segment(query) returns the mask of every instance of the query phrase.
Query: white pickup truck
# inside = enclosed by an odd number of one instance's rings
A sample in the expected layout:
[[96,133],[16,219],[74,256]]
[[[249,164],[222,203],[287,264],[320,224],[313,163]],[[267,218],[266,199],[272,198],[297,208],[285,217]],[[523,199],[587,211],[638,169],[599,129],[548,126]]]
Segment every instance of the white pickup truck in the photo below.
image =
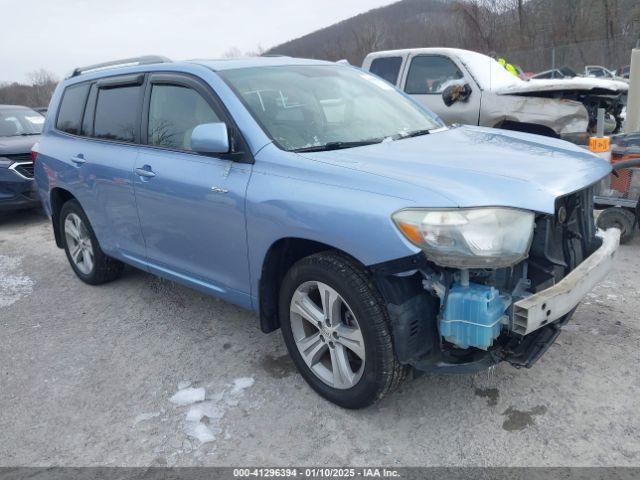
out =
[[628,87],[625,82],[588,78],[557,79],[525,81],[511,74],[493,58],[473,51],[449,48],[416,48],[369,53],[364,60],[362,68],[383,78],[423,104],[438,115],[448,124],[457,123],[478,125],[515,130],[580,141],[595,130],[598,107],[606,109],[607,133],[617,133],[623,123],[621,115]]

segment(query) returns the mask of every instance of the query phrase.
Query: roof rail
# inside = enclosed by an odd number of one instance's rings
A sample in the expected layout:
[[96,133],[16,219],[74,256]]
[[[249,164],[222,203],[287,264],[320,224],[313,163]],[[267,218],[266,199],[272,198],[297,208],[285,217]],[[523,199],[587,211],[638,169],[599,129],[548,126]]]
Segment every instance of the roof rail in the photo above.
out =
[[163,56],[153,55],[146,55],[148,56],[143,56],[124,59],[101,63],[82,67],[78,67],[74,69],[68,78],[75,77],[88,72],[120,67],[161,63],[167,63],[172,61],[168,58]]

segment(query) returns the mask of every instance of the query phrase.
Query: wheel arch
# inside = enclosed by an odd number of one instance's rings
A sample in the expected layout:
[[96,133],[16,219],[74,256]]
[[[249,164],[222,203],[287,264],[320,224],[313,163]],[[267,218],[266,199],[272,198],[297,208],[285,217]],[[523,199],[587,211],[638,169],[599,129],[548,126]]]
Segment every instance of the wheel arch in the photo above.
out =
[[276,241],[269,247],[263,261],[258,286],[260,328],[265,334],[280,329],[278,305],[280,288],[283,279],[289,269],[299,260],[310,255],[325,251],[333,251],[344,255],[364,268],[363,264],[349,253],[334,246],[318,241],[295,237],[286,237]]
[[68,200],[77,200],[75,196],[72,193],[65,189],[60,187],[55,187],[50,192],[50,202],[52,223],[56,245],[60,248],[63,248],[62,236],[62,232],[60,232],[60,226],[59,215],[62,209],[62,207]]

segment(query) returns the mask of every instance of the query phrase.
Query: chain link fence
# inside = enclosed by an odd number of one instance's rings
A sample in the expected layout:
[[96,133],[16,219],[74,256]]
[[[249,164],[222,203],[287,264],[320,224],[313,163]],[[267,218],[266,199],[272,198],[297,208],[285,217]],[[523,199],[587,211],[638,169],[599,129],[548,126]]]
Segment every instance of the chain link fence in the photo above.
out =
[[495,52],[500,56],[506,58],[508,62],[519,66],[526,73],[538,73],[546,70],[568,68],[579,74],[585,74],[585,66],[601,66],[616,72],[620,69],[629,65],[631,53],[638,39],[637,35],[628,34],[626,35],[619,35],[611,39],[599,39],[559,44],[554,44],[549,40],[543,40],[533,47],[521,48],[509,48],[504,52]]

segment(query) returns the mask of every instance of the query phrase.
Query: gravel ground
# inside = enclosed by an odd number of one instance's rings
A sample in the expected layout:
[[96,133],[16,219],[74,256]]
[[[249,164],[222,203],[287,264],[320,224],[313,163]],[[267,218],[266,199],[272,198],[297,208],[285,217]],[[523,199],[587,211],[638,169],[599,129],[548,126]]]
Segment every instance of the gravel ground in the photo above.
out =
[[[505,365],[475,376],[425,376],[405,384],[402,389],[366,411],[345,411],[326,402],[307,387],[289,360],[279,332],[264,336],[258,329],[256,316],[227,303],[130,268],[119,281],[99,287],[86,286],[75,277],[62,250],[56,249],[49,221],[36,211],[0,216],[0,465],[146,466],[151,465],[266,465],[513,466],[640,466],[640,350],[639,239],[620,249],[615,272],[587,298],[558,340],[533,369],[520,371]],[[206,403],[182,406],[169,401],[180,390],[182,396],[206,394]]]

